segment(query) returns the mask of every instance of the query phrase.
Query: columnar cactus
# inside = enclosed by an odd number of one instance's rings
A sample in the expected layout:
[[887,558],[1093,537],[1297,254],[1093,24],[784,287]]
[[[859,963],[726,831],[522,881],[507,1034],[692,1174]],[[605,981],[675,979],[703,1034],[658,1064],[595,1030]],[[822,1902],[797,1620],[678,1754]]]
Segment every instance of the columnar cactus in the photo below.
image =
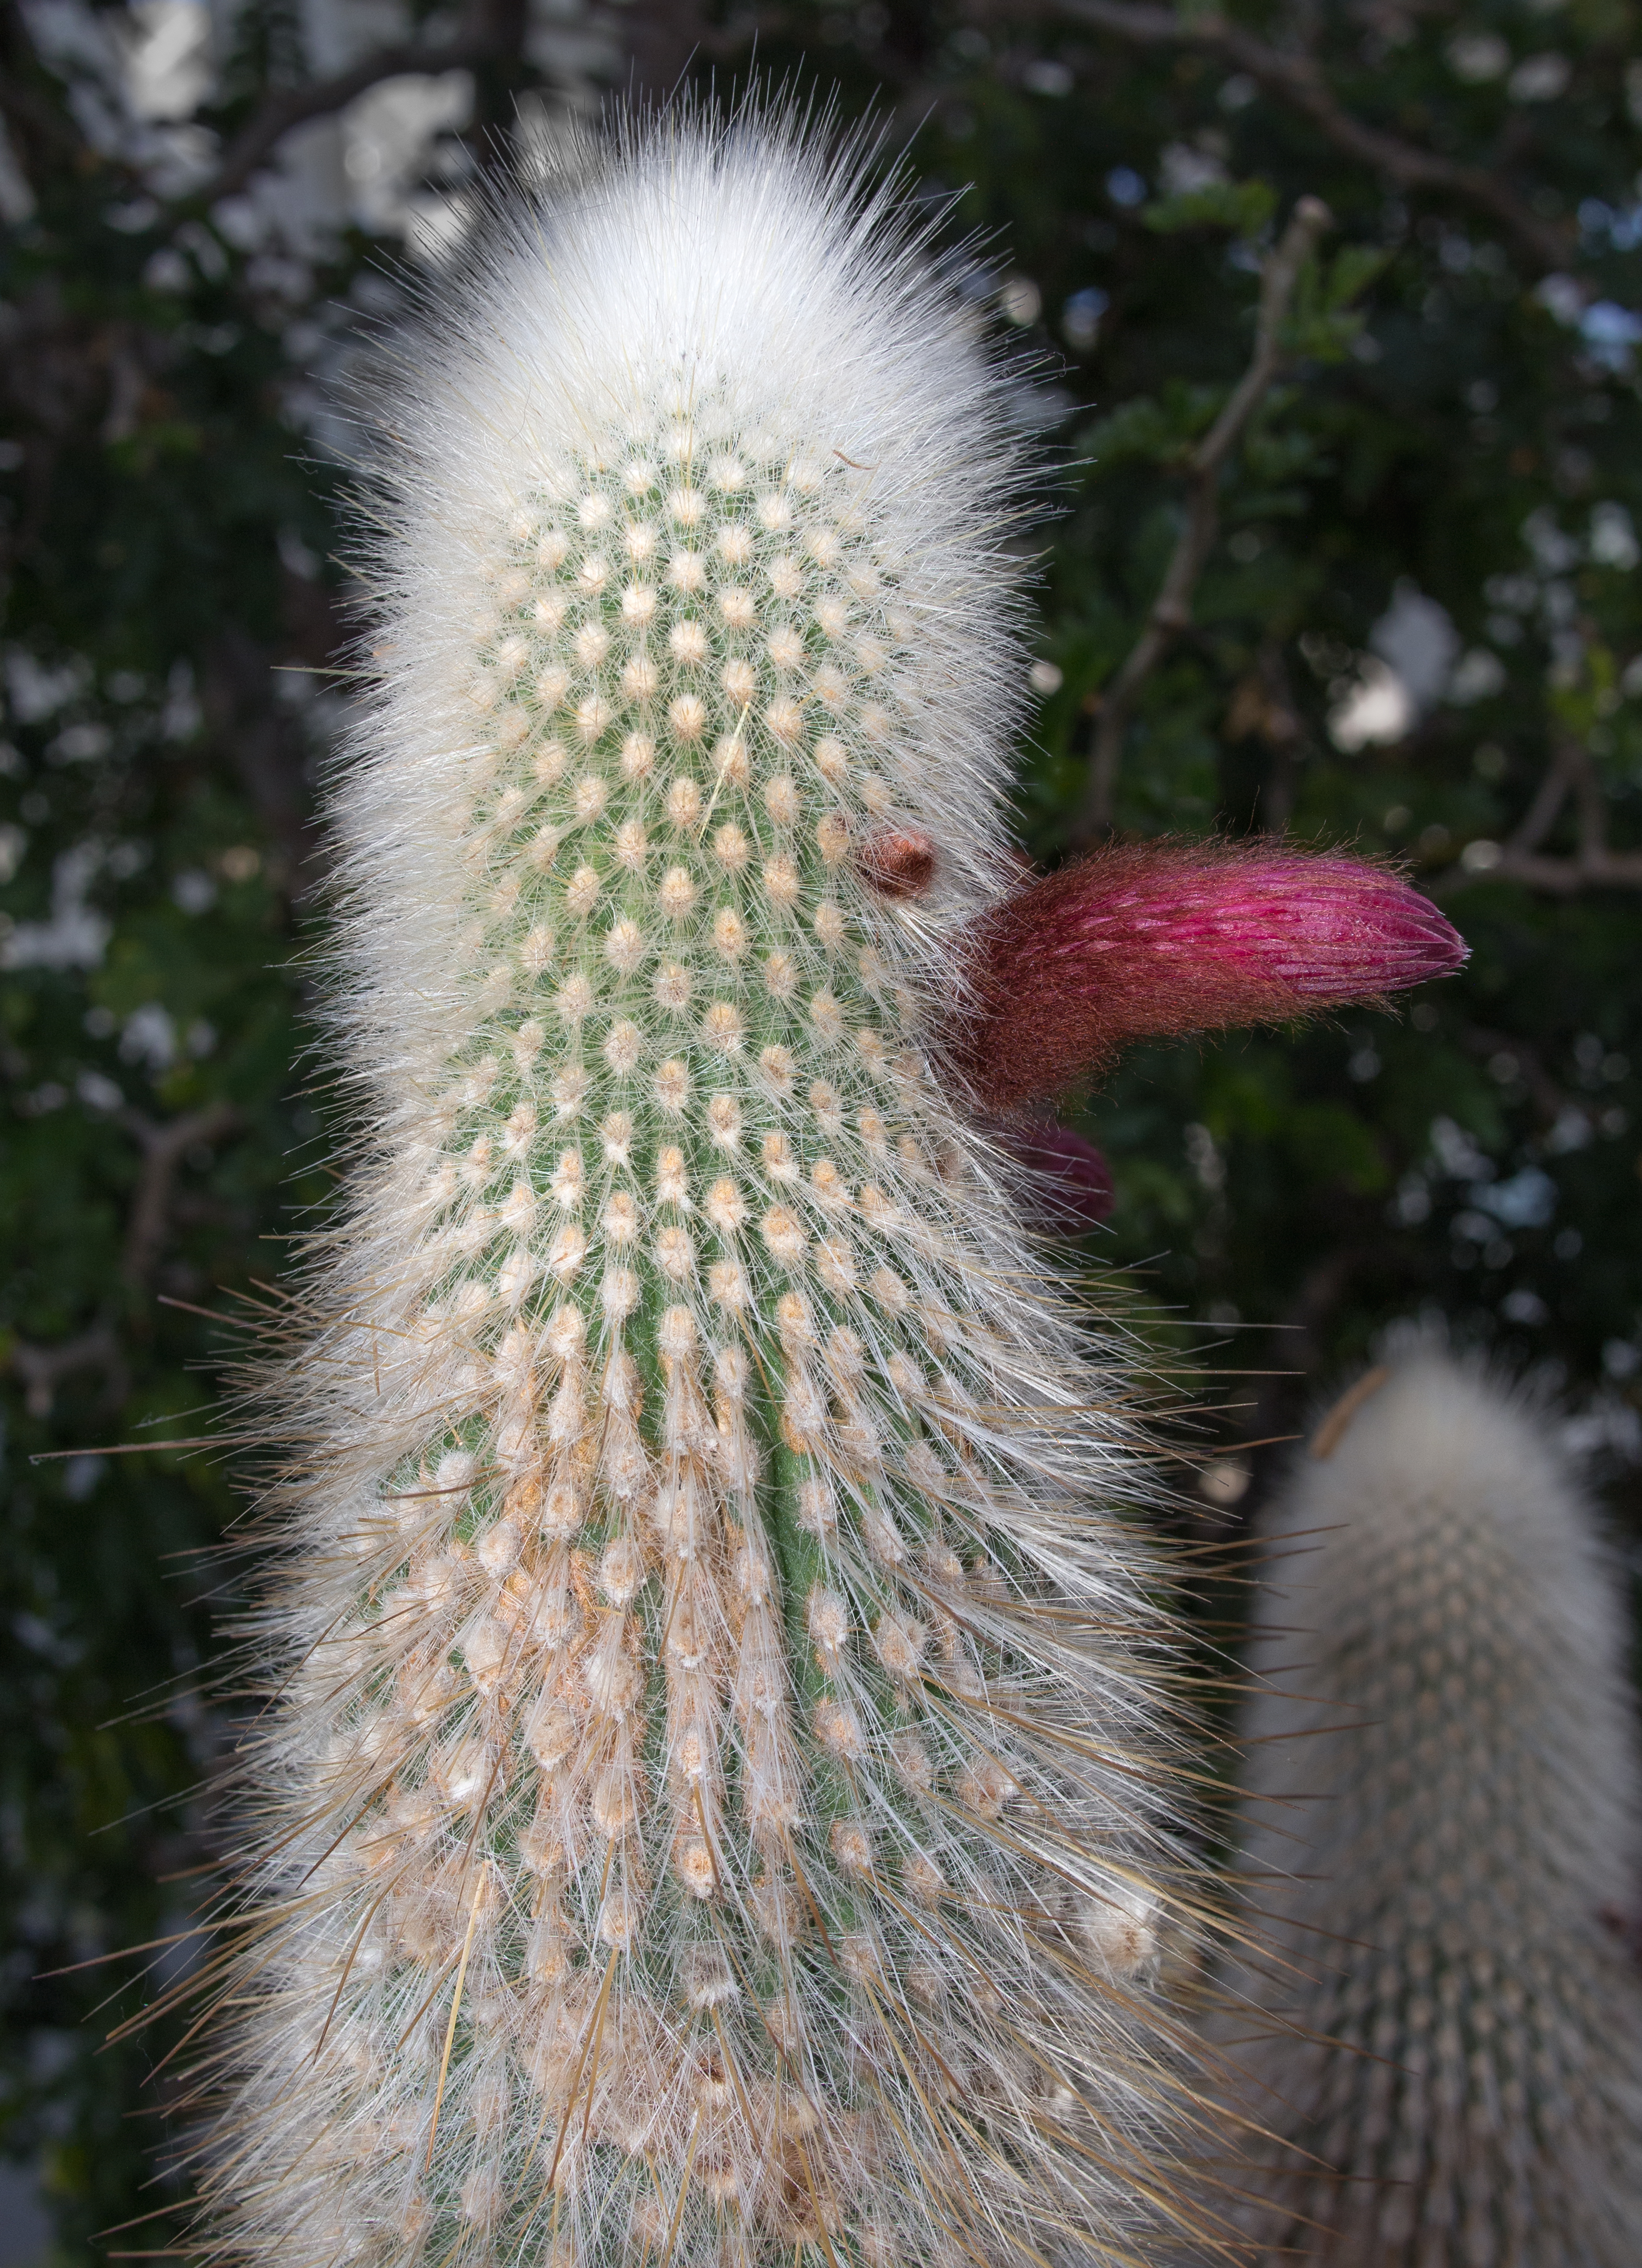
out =
[[1008,1152],[980,1131],[961,1082],[967,936],[1013,879],[998,812],[1017,693],[1006,540],[1018,512],[1004,387],[895,216],[779,133],[748,123],[717,136],[676,117],[630,139],[495,231],[409,344],[385,410],[376,509],[374,697],[336,798],[340,909],[332,1030],[369,1124],[349,1220],[314,1263],[311,1335],[276,1382],[296,1469],[277,1499],[286,1546],[264,1623],[278,1690],[249,1751],[244,1949],[227,1962],[221,2119],[202,2162],[219,2249],[298,2268],[351,2261],[991,2263],[1129,2258],[1167,2210],[1171,2047],[1146,1991],[1179,1881],[1152,1572],[1122,1517],[1146,1491],[1123,1366],[1079,1328],[1021,1229]]
[[[1368,1392],[1322,1430],[1267,1526],[1251,1697],[1242,1723],[1247,1804],[1241,1867],[1258,1959],[1231,1981],[1238,1996],[1285,2020],[1241,2052],[1250,2080],[1241,2110],[1268,2137],[1254,2223],[1262,2258],[1395,2268],[1616,2268],[1635,2260],[1642,2212],[1642,1988],[1635,1964],[1642,1810],[1624,1599],[1585,1497],[1563,1465],[1541,1415],[1484,1375],[1431,1352],[1365,1381]],[[1229,2018],[1245,2037],[1259,2020]]]

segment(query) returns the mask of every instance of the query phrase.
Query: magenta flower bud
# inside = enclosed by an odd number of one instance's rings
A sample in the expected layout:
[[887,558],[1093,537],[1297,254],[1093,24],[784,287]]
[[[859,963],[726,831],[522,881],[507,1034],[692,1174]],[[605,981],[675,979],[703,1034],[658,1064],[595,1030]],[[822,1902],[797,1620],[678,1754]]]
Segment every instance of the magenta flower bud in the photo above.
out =
[[1050,1118],[1035,1116],[1009,1123],[1000,1130],[1001,1144],[1034,1176],[1030,1189],[1032,1225],[1044,1233],[1077,1238],[1105,1222],[1113,1210],[1115,1196],[1109,1168],[1102,1152],[1079,1133]]
[[1463,941],[1428,899],[1387,869],[1340,857],[1169,843],[1111,848],[1046,878],[1008,899],[983,921],[970,950],[971,1010],[952,1050],[983,1102],[1007,1110],[1087,1081],[1132,1041],[1293,1018],[1329,1006],[1374,999],[1457,969],[1468,954]]

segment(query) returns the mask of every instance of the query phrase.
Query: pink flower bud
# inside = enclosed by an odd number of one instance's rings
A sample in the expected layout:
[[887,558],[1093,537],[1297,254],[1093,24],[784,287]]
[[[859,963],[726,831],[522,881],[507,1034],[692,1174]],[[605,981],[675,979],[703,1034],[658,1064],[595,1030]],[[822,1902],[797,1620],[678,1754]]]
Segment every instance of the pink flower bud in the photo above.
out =
[[1126,1044],[1142,1039],[1300,1016],[1325,1006],[1366,1000],[1457,970],[1467,956],[1463,941],[1428,899],[1388,870],[1344,858],[1210,844],[1163,843],[1109,848],[1041,880],[1007,900],[983,921],[971,947],[969,1012],[952,1047],[959,1064],[988,1107],[1008,1109],[1089,1080]]
[[1030,1188],[1030,1219],[1041,1233],[1079,1237],[1106,1221],[1114,1208],[1115,1196],[1109,1168],[1101,1152],[1079,1134],[1051,1118],[1035,1116],[1005,1124],[998,1133],[1002,1145],[1034,1176]]

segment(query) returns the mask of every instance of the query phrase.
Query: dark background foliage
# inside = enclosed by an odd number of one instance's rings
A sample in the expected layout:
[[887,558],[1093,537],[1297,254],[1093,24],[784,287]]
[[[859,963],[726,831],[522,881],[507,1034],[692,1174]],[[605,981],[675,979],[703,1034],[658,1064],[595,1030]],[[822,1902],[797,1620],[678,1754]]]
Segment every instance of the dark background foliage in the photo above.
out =
[[[213,1656],[213,1593],[239,1500],[220,1450],[92,1448],[199,1436],[236,1334],[202,1314],[254,1318],[276,1304],[285,1241],[323,1216],[327,1066],[303,1057],[304,932],[318,870],[314,777],[346,708],[347,577],[335,561],[348,438],[325,397],[361,320],[393,312],[398,263],[459,259],[478,173],[523,169],[611,89],[730,88],[756,69],[878,114],[954,239],[981,231],[996,267],[965,284],[1043,363],[1034,416],[1062,473],[1042,550],[1036,728],[1020,754],[1020,836],[1045,861],[1101,835],[1263,831],[1402,858],[1470,939],[1469,969],[1395,1014],[1353,1013],[1306,1031],[1140,1050],[1077,1117],[1111,1160],[1118,1204],[1087,1257],[1137,1283],[1163,1359],[1198,1351],[1203,1521],[1246,1515],[1280,1436],[1400,1318],[1427,1316],[1561,1378],[1569,1438],[1599,1459],[1623,1536],[1642,1533],[1642,1255],[1638,1241],[1642,997],[1635,975],[1642,866],[1642,409],[1637,384],[1642,49],[1630,0],[1240,0],[1231,13],[1101,0],[594,6],[575,0],[47,7],[0,0],[1,213],[0,1007],[4,1586],[4,2147],[38,2169],[63,2261],[175,2242],[177,2190],[147,2182],[173,2038],[104,2036],[142,1997],[98,1956],[183,1929],[231,1701],[182,1698]],[[1254,351],[1262,270],[1304,196],[1332,216],[1273,335],[1281,362],[1212,479],[1192,461]],[[1193,506],[1217,519],[1181,619],[1157,624],[1155,665],[1128,668]]]

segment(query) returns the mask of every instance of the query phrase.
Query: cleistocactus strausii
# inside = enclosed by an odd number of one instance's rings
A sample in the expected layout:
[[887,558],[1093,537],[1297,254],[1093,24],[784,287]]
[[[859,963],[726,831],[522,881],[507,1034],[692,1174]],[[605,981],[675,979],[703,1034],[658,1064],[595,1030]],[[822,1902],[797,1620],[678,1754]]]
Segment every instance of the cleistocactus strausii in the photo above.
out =
[[[350,1216],[313,1263],[306,1341],[274,1383],[292,1466],[272,1506],[284,1543],[261,1630],[276,1674],[247,1755],[240,1939],[223,1967],[217,2124],[200,2147],[208,2248],[298,2268],[346,2263],[1062,2262],[1131,2257],[1168,2214],[1173,2043],[1146,1984],[1185,1887],[1153,1568],[1123,1517],[1149,1491],[1122,1355],[1084,1333],[1020,1224],[1021,1167],[982,1127],[988,948],[976,921],[1017,882],[999,814],[1019,681],[1006,544],[1020,512],[1005,387],[888,205],[778,129],[671,118],[619,140],[531,209],[504,215],[430,310],[379,414],[371,707],[335,797],[339,901],[331,1031],[366,1131]],[[1322,997],[1364,995],[1453,964],[1458,945],[1439,924],[1414,971],[1375,915]],[[1425,914],[1403,885],[1322,863],[1307,902]],[[1280,947],[1264,1012],[1307,1005]],[[1068,998],[1092,983],[1086,938],[1068,936]]]
[[1250,2081],[1239,2109],[1267,2137],[1251,2222],[1262,2262],[1300,2259],[1351,2268],[1629,2268],[1642,2229],[1642,1988],[1636,1961],[1642,1801],[1623,1587],[1599,1541],[1594,1510],[1557,1451],[1544,1415],[1479,1369],[1429,1351],[1370,1374],[1322,1427],[1265,1526],[1251,1696],[1241,1725],[1246,1804],[1240,1867],[1257,1959],[1228,1984],[1280,2025],[1229,2016]]

